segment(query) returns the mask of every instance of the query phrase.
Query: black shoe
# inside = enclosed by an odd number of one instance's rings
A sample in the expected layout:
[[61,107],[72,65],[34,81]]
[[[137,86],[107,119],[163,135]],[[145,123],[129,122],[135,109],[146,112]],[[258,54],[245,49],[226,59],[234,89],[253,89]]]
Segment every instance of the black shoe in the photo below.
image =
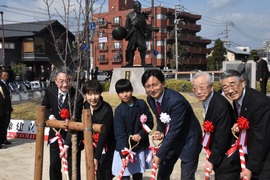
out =
[[0,149],[5,149],[8,148],[4,145],[0,145]]
[[9,145],[13,143],[12,142],[8,140],[5,140],[4,143],[5,145]]
[[124,66],[127,67],[132,67],[134,65],[132,63],[128,63]]

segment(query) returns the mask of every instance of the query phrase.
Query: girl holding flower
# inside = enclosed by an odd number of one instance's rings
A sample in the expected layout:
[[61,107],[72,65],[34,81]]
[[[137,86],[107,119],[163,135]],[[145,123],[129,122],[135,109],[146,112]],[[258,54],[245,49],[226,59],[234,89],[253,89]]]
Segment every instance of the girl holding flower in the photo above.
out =
[[[151,130],[153,127],[153,120],[149,108],[144,100],[138,99],[132,95],[133,89],[132,85],[130,81],[126,79],[121,79],[116,82],[115,87],[116,91],[121,102],[115,110],[114,123],[114,129],[116,141],[116,148],[114,154],[113,162],[113,166],[112,170],[114,175],[118,176],[123,166],[125,170],[124,170],[122,179],[125,180],[129,179],[131,174],[134,180],[142,180],[143,174],[148,166],[147,162],[145,161],[148,153],[149,142],[147,130],[142,127],[144,122]],[[126,158],[128,154],[121,153],[132,149],[128,146],[134,146],[134,148],[128,153],[136,153],[132,162],[131,163],[131,159]],[[148,118],[141,118],[143,114]]]

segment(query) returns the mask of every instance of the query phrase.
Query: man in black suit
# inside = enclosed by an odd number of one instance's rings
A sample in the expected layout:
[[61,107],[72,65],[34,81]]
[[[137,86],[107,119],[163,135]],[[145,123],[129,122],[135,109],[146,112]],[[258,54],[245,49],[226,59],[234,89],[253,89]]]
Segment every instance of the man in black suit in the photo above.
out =
[[254,61],[255,61],[257,65],[256,76],[256,80],[260,82],[260,91],[265,94],[266,94],[267,85],[269,72],[267,62],[265,60],[261,59],[257,56],[254,57]]
[[7,147],[1,145],[4,144],[11,144],[11,142],[7,140],[7,129],[10,122],[11,113],[13,110],[11,104],[11,100],[10,95],[9,86],[7,81],[9,77],[8,71],[6,70],[2,70],[0,74],[1,79],[0,84],[0,125],[0,148],[5,148]]
[[[251,88],[246,87],[242,78],[239,72],[235,70],[227,70],[220,75],[220,81],[222,89],[228,99],[232,100],[234,106],[235,114],[239,113],[238,117],[242,116],[248,120],[249,124],[249,128],[247,131],[247,145],[246,164],[246,168],[241,174],[241,178],[245,177],[249,180],[263,180],[270,179],[270,99],[266,95]],[[233,127],[233,131],[239,132],[239,128],[236,123]]]
[[[61,109],[65,108],[69,109],[72,118],[73,115],[76,119],[76,121],[81,121],[81,117],[82,109],[83,99],[79,92],[72,86],[72,82],[73,78],[72,73],[67,67],[61,67],[55,71],[55,84],[50,86],[45,90],[45,94],[43,100],[42,105],[46,107],[46,119],[51,120],[55,119],[60,120],[64,120],[59,113],[60,110],[59,105],[62,105]],[[64,144],[64,148],[63,153],[60,154],[60,152],[57,140],[50,143],[50,180],[62,180],[61,165],[61,161],[60,157],[67,156],[69,174],[71,178],[72,167],[71,162],[71,149],[72,145],[71,140],[71,136],[70,132],[64,130],[54,129],[50,128],[49,135],[49,140],[55,137],[55,130],[59,132],[65,141]],[[82,141],[82,132],[78,132],[77,143],[78,147],[77,156],[77,179],[80,180],[80,160],[81,156],[82,144],[81,139]],[[61,97],[61,100],[58,98]]]
[[235,122],[235,118],[233,109],[229,101],[223,96],[219,93],[214,91],[213,84],[213,79],[209,73],[200,71],[193,76],[192,83],[193,90],[194,94],[198,100],[202,102],[203,111],[205,116],[203,121],[207,121],[212,122],[214,128],[211,136],[210,143],[205,147],[209,149],[211,153],[204,167],[206,169],[208,168],[210,172],[213,170],[215,171],[215,179],[218,180],[230,179],[231,180],[240,180],[240,164],[239,153],[235,152],[228,158],[225,154],[230,148],[232,144],[234,144],[236,139],[233,136],[231,132],[231,128]]
[[[199,155],[201,150],[201,144],[202,132],[200,124],[194,113],[192,108],[188,101],[179,93],[171,89],[165,87],[165,81],[163,73],[157,69],[151,69],[146,71],[142,76],[141,81],[148,95],[147,98],[148,103],[155,114],[157,122],[157,128],[154,134],[154,139],[161,139],[165,135],[163,142],[153,159],[153,163],[159,165],[158,178],[160,180],[169,180],[175,164],[180,157],[181,161],[181,180],[195,179],[195,173],[197,168]],[[165,124],[161,122],[160,115],[168,115],[164,120],[170,120]]]

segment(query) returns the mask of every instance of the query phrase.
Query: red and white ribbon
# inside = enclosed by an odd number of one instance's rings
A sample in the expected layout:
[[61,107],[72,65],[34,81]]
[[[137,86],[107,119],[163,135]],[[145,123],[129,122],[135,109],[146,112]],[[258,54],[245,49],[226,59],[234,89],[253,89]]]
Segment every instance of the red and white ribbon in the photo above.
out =
[[154,162],[152,165],[151,173],[150,180],[155,180],[156,176],[157,166]]
[[146,159],[146,163],[147,161],[149,163],[152,159],[154,155],[155,157],[155,155],[157,152],[159,148],[160,147],[149,146],[148,149],[149,149],[149,153]]
[[[61,159],[63,169],[66,176],[66,179],[69,180],[69,178],[68,165],[67,160],[65,156],[62,156]],[[60,133],[58,131],[55,136],[54,141],[57,139],[60,152],[61,153],[62,153],[64,149],[63,144],[62,138],[63,139]],[[49,142],[52,143],[52,141]]]
[[245,129],[241,130],[241,132],[239,138],[239,145],[242,146],[242,147],[244,154],[248,154],[247,149],[247,133]]
[[[128,161],[130,161],[132,163],[136,162],[135,161],[135,157],[136,153],[126,148],[123,149],[125,150],[121,150],[122,155],[126,155],[125,159]],[[120,171],[118,178],[118,180],[122,180],[122,177],[126,168],[126,167],[127,166],[123,165]]]
[[[202,140],[202,144],[206,154],[206,160],[207,162],[210,156],[211,152],[209,148],[209,146],[211,139],[211,132],[213,132],[214,128],[214,127],[211,121],[207,120],[206,120],[203,125],[204,133],[205,131],[204,136]],[[211,172],[209,168],[205,168],[205,180],[209,180],[210,178],[210,172]]]
[[151,129],[144,123],[142,123],[142,128],[148,133],[152,132],[151,131]]
[[210,132],[206,132],[204,135],[202,142],[203,147],[209,147],[211,137],[211,133]]
[[168,123],[166,123],[165,126],[165,136],[168,132],[170,124]]
[[[243,150],[241,145],[240,144],[239,149],[240,161],[242,173],[246,168],[246,163],[244,154],[245,154]],[[247,180],[247,176],[246,178],[244,175],[243,180]]]
[[151,131],[151,130],[145,122],[147,121],[147,116],[144,114],[143,113],[140,117],[140,121],[142,125],[142,128],[148,133],[152,132]]

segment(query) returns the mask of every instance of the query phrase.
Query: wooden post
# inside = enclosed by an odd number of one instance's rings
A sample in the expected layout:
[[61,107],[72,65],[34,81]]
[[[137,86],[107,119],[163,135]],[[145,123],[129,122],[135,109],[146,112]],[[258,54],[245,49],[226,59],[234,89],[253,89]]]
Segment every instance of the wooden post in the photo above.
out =
[[93,130],[91,129],[92,125],[92,122],[90,113],[90,109],[83,109],[83,113],[82,120],[84,127],[84,140],[85,150],[86,168],[86,174],[87,180],[93,180],[95,179],[94,170],[95,172],[94,165],[93,149],[93,145],[92,132]]
[[34,180],[42,180],[43,159],[44,145],[44,136],[45,118],[45,106],[40,106],[37,108],[37,112],[36,129],[36,142],[35,159],[34,177]]
[[83,110],[83,122],[87,124],[85,124],[78,122],[70,121],[66,122],[62,120],[47,120],[45,123],[45,106],[39,106],[37,109],[37,117],[36,124],[37,128],[36,133],[36,142],[35,163],[34,176],[34,180],[42,180],[43,159],[44,145],[44,131],[45,125],[48,127],[55,128],[72,130],[77,131],[84,131],[85,152],[86,160],[86,166],[87,180],[94,180],[94,168],[93,147],[92,132],[97,132],[101,133],[104,132],[105,128],[103,125],[99,124],[92,124],[90,113],[90,110],[88,109]]

